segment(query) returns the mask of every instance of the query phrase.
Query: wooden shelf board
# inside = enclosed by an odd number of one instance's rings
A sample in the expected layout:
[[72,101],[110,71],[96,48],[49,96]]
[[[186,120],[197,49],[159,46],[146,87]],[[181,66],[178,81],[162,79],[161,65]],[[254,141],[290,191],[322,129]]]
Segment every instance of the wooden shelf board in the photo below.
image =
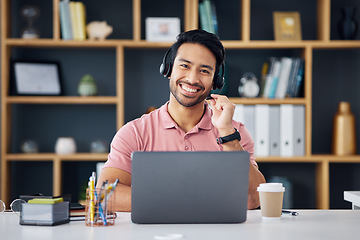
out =
[[350,48],[348,49],[355,48],[360,48],[360,41],[358,40],[335,40],[331,41],[320,41],[314,42],[311,44],[314,49],[339,49]]
[[142,41],[129,41],[125,42],[122,44],[124,47],[133,48],[168,48],[174,43],[170,42],[149,42],[145,40],[140,40]]
[[114,96],[91,96],[87,97],[69,96],[10,96],[5,99],[6,103],[13,104],[117,104],[118,100],[118,98]]
[[319,163],[323,161],[321,158],[314,158],[310,156],[309,157],[305,156],[284,157],[281,156],[273,156],[269,157],[255,157],[255,159],[257,162],[268,163]]
[[238,97],[240,98],[229,98],[232,103],[237,104],[253,105],[258,104],[267,104],[271,105],[286,104],[297,104],[304,105],[306,104],[306,100],[303,98],[292,98],[278,99],[258,98],[242,98]]
[[329,154],[313,154],[315,155],[307,156],[283,157],[279,156],[263,157],[255,157],[257,162],[267,162],[271,163],[282,162],[291,163],[300,162],[307,163],[305,162],[314,163],[360,163],[360,155],[342,156],[333,155]]
[[149,42],[145,40],[133,41],[135,40],[126,40],[118,39],[120,40],[115,39],[99,41],[93,40],[85,40],[81,41],[71,40],[66,40],[44,39],[35,39],[35,40],[15,38],[9,38],[4,41],[6,45],[10,46],[29,47],[77,47],[75,48],[82,47],[88,47],[95,48],[93,47],[106,48],[114,48],[118,46],[121,46],[137,48],[168,48],[173,44],[170,42]]
[[11,38],[9,38],[5,40],[5,44],[9,45],[10,46],[33,47],[95,47],[108,48],[115,47],[123,42],[127,41],[125,40],[110,40],[100,41],[86,40],[82,41],[70,40],[66,40],[44,39],[37,39],[33,40],[29,39]]
[[[6,154],[6,159],[9,161],[52,161],[56,160],[65,161],[70,161],[74,160],[79,161],[106,161],[108,153],[78,153],[66,155],[60,155],[53,153],[37,153],[33,154],[15,153]],[[284,157],[280,156],[262,157],[256,157],[256,161],[261,163],[320,163],[324,162],[335,163],[360,163],[360,155],[348,156],[322,155],[312,155],[310,156],[304,156]]]
[[67,161],[106,161],[107,159],[108,154],[106,153],[78,153],[66,155],[60,155],[53,153],[39,153],[29,154],[17,153],[15,154],[6,154],[6,159],[9,161],[56,161],[54,160]]
[[[7,46],[33,47],[85,47],[114,48],[118,46],[122,46],[132,48],[167,48],[171,46],[173,42],[150,42],[145,40],[117,39],[109,39],[101,41],[91,40],[75,41],[77,40],[66,40],[44,39],[38,39],[34,40],[17,38],[8,38],[3,41]],[[308,47],[316,49],[327,49],[360,48],[360,40],[335,40],[327,41],[315,40],[293,41],[278,41],[270,40],[266,41],[260,40],[245,41],[239,40],[224,40],[222,43],[226,49],[275,49],[298,48],[300,49]]]
[[265,49],[273,48],[277,49],[288,48],[304,48],[309,44],[304,41],[292,41],[294,42],[288,41],[264,41],[260,40],[252,41],[248,41],[230,40],[229,40],[222,41],[223,44],[226,49],[262,49],[267,48]]
[[343,156],[328,154],[315,154],[312,156],[313,158],[326,159],[328,162],[333,163],[360,163],[360,155],[349,155]]
[[223,44],[226,49],[240,49],[244,48],[249,49],[255,49],[259,48],[260,49],[264,48],[268,49],[271,48],[275,49],[292,48],[306,48],[308,47],[316,49],[325,49],[348,48],[360,48],[360,41],[358,40],[346,41],[342,40],[326,41],[315,40],[297,41],[265,41],[257,40],[255,41],[244,42],[242,41],[223,41]]

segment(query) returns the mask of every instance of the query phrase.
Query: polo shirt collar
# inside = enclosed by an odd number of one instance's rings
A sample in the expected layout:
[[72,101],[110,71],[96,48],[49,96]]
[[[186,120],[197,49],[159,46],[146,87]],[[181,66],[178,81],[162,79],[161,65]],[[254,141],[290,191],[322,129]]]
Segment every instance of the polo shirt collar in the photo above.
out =
[[[177,123],[173,120],[168,112],[168,106],[169,102],[166,102],[165,104],[161,106],[159,110],[160,118],[163,123],[164,128],[175,128],[177,125]],[[212,111],[207,102],[205,100],[205,112],[201,120],[200,121],[194,128],[209,130],[212,128],[211,118],[212,114]]]

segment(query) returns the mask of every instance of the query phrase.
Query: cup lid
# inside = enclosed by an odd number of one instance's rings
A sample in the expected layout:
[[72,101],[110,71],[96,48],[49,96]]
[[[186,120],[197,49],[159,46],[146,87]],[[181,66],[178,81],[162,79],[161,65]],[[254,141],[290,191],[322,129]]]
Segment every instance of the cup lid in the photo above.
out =
[[257,191],[268,192],[284,192],[285,190],[285,188],[284,188],[282,183],[262,183],[262,185],[261,183],[257,189]]

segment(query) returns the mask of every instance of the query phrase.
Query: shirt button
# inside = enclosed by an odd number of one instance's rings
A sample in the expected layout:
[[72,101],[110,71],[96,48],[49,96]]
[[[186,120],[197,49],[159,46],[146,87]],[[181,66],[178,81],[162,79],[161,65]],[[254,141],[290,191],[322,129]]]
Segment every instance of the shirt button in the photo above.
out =
[[185,135],[185,139],[188,139],[188,135]]
[[185,150],[188,150],[188,146],[185,146]]

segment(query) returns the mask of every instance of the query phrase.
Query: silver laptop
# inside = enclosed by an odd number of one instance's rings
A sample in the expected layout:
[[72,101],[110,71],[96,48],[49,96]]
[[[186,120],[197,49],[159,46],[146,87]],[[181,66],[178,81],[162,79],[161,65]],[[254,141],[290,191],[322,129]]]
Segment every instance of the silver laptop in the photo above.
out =
[[134,152],[132,155],[132,207],[131,218],[134,223],[155,223],[159,224],[172,223],[240,223],[246,221],[248,190],[249,166],[249,153],[245,152]]

